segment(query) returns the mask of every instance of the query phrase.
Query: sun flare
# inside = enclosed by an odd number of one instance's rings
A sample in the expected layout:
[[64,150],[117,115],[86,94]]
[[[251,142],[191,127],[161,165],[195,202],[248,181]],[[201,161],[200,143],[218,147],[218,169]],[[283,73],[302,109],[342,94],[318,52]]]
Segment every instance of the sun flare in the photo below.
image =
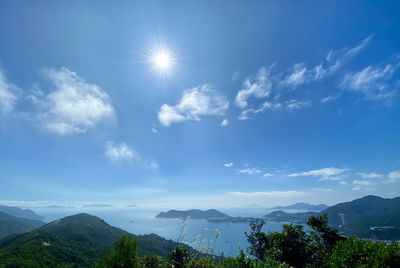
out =
[[149,50],[147,54],[148,60],[150,64],[153,71],[163,77],[171,76],[175,70],[175,68],[177,64],[177,59],[175,55],[174,56],[174,52],[171,48],[167,48],[164,46],[157,46],[154,48]]

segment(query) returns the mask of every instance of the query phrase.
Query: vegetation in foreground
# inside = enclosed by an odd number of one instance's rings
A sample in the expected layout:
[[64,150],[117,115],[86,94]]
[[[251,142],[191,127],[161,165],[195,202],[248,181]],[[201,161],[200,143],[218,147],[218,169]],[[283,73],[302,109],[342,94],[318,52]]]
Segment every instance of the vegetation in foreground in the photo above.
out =
[[225,258],[221,256],[200,256],[179,244],[166,258],[154,255],[148,255],[141,257],[136,256],[136,243],[134,239],[128,236],[121,237],[115,244],[114,248],[95,264],[95,268],[164,268],[168,267],[183,268],[253,268],[276,267],[400,267],[400,245],[396,242],[390,243],[362,240],[355,237],[347,238],[340,235],[337,230],[328,226],[328,219],[326,215],[310,217],[307,223],[311,228],[311,232],[305,232],[302,225],[295,225],[289,224],[283,225],[282,231],[265,233],[262,229],[264,223],[261,219],[250,223],[251,232],[245,234],[249,243],[248,251],[251,255],[247,257],[243,251],[236,257]]

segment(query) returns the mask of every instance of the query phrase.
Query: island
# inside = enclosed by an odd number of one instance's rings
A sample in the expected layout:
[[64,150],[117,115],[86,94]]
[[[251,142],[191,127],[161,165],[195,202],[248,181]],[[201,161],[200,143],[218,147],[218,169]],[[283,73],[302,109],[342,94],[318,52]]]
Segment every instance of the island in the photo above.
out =
[[224,219],[231,218],[230,216],[219,211],[215,209],[203,210],[196,209],[193,209],[189,210],[170,210],[167,212],[160,212],[157,216],[156,214],[156,218],[175,218],[182,219],[188,217],[192,218],[193,219],[203,219],[207,220],[214,219]]
[[297,210],[318,211],[322,211],[328,208],[330,206],[323,204],[314,205],[312,204],[301,202],[290,205],[286,206],[277,206],[270,209],[273,210],[286,210],[290,209]]
[[288,213],[281,210],[277,210],[270,213],[264,216],[265,221],[266,220],[278,222],[287,222],[299,224],[305,224],[307,221],[309,217],[318,215],[320,213],[314,212],[306,212]]

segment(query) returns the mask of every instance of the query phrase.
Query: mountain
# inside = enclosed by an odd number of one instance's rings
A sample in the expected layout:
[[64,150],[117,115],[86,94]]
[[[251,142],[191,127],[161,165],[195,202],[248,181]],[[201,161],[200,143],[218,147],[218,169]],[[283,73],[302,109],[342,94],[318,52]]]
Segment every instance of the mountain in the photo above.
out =
[[230,218],[230,216],[219,211],[214,209],[204,210],[206,211],[195,209],[183,211],[177,210],[170,210],[167,212],[162,212],[157,215],[156,214],[156,218],[179,218],[179,219],[183,218],[190,217],[194,219],[207,219],[226,218]]
[[314,216],[320,214],[317,212],[306,212],[288,213],[281,210],[277,210],[270,213],[264,216],[265,219],[270,221],[283,222],[287,222],[299,224],[303,224],[306,223],[309,217]]
[[43,217],[36,214],[36,213],[29,209],[22,209],[18,207],[12,206],[8,206],[0,205],[0,212],[6,213],[6,214],[17,217],[22,218],[35,220],[39,220],[39,221],[43,220]]
[[280,210],[293,209],[299,210],[318,211],[322,211],[328,208],[330,206],[323,204],[315,205],[301,202],[300,203],[296,203],[291,205],[285,206],[279,206],[271,208],[273,210]]
[[6,214],[7,213],[0,212],[0,238],[13,234],[19,234],[28,232],[32,230],[45,224],[46,223],[36,220],[35,220],[20,218]]
[[350,202],[340,203],[326,209],[321,212],[328,215],[329,220],[329,224],[340,228],[341,231],[345,234],[351,235],[353,234],[364,238],[383,239],[387,240],[400,239],[400,197],[389,199],[370,195]]
[[138,242],[138,255],[149,254],[153,254],[164,256],[174,248],[176,247],[177,243],[170,240],[166,240],[155,234],[136,236],[120,229],[109,225],[104,221],[97,217],[82,213],[54,221],[30,232],[20,235],[15,235],[4,238],[0,241],[0,267],[92,267],[95,262],[114,246],[115,241],[123,235],[130,235]]

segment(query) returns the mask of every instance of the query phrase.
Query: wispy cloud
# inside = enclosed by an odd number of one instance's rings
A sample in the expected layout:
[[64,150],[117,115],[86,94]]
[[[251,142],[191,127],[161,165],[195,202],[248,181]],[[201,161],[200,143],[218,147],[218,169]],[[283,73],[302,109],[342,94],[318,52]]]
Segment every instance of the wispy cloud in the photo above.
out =
[[390,182],[395,182],[400,181],[400,170],[396,170],[391,172],[388,174],[388,177]]
[[372,181],[366,180],[353,180],[352,184],[353,184],[352,190],[354,191],[358,191],[362,189],[362,188],[369,187],[373,185],[374,184],[370,182]]
[[116,143],[112,141],[111,141],[106,144],[105,150],[106,148],[105,154],[110,161],[113,162],[118,162],[122,161],[131,162],[134,160],[140,159],[139,158],[136,152],[130,147],[124,143]]
[[15,106],[18,99],[17,93],[19,92],[18,88],[14,85],[8,82],[2,70],[0,68],[0,113],[4,114],[9,112],[13,110]]
[[238,171],[239,174],[253,175],[256,175],[261,173],[261,170],[257,168],[253,167],[249,168],[251,167],[248,167],[240,169]]
[[222,127],[228,126],[229,124],[229,120],[225,118],[225,119],[222,120],[220,124]]
[[382,67],[370,65],[366,67],[360,71],[352,73],[347,73],[342,79],[340,87],[345,90],[350,90],[361,93],[365,99],[372,100],[378,100],[387,99],[395,96],[398,94],[397,89],[389,82],[395,72],[398,68],[399,64],[391,65],[393,64],[388,64]]
[[202,116],[207,116],[214,115],[223,116],[228,108],[229,107],[229,103],[226,97],[220,94],[208,84],[185,90],[177,105],[172,106],[167,104],[162,105],[158,113],[158,119],[162,126],[167,127],[173,124],[190,120],[200,121]]
[[267,191],[249,192],[245,192],[235,191],[233,192],[229,192],[229,194],[238,196],[247,197],[261,197],[280,198],[303,197],[309,194],[307,192],[297,191]]
[[243,109],[248,106],[248,100],[251,98],[261,99],[269,96],[271,92],[272,88],[272,82],[270,79],[270,75],[272,66],[270,67],[262,67],[258,72],[254,80],[248,78],[244,81],[243,86],[238,92],[235,99],[235,103],[239,108]]
[[327,55],[325,59],[326,61],[317,65],[312,68],[307,68],[305,63],[295,63],[288,71],[282,82],[282,84],[287,86],[296,87],[301,85],[321,80],[328,77],[332,75],[336,72],[350,60],[364,49],[369,44],[373,37],[374,36],[370,35],[354,47],[341,49],[342,50],[330,50]]
[[280,103],[282,102],[268,102],[270,101],[265,102],[256,109],[251,108],[243,111],[241,113],[238,117],[239,120],[246,120],[251,119],[253,115],[263,112],[266,110],[277,111],[283,111],[281,110],[291,111],[306,108],[311,106],[312,102],[310,101],[301,101],[294,99]]
[[159,166],[157,161],[154,160],[144,159],[138,154],[136,150],[129,146],[125,143],[117,143],[113,141],[106,142],[105,151],[105,156],[113,163],[123,163],[121,162],[130,163],[135,163],[142,167],[146,169],[154,170],[158,170]]
[[356,173],[363,179],[383,179],[385,176],[382,174],[377,173],[373,172],[368,173],[358,172],[360,173]]
[[[371,35],[353,47],[336,50],[330,50],[323,62],[310,68],[303,62],[295,63],[285,71],[277,74],[272,74],[274,64],[268,67],[262,67],[254,77],[245,79],[242,87],[238,92],[235,99],[236,106],[243,110],[238,117],[239,120],[246,120],[250,119],[255,115],[267,111],[289,111],[303,109],[311,106],[312,100],[296,99],[292,99],[294,90],[287,90],[326,79],[334,74],[344,66],[349,61],[363,50],[369,43],[373,36]],[[339,92],[321,99],[320,103],[326,103],[338,99],[341,95],[339,90]],[[261,104],[256,101],[263,100]]]
[[56,134],[65,135],[85,132],[90,129],[96,126],[100,121],[114,119],[114,109],[110,98],[106,92],[96,85],[87,83],[83,78],[79,77],[76,73],[65,68],[59,69],[48,69],[43,72],[46,77],[54,84],[55,89],[46,95],[43,94],[35,96],[34,104],[37,105],[40,111],[37,118],[42,126],[47,130]]
[[321,180],[342,180],[344,179],[343,174],[350,170],[346,168],[326,167],[328,168],[323,168],[314,170],[304,171],[306,172],[295,173],[289,174],[289,177],[298,177],[302,176],[309,177],[317,177]]
[[155,125],[156,124],[152,124],[151,131],[156,134],[158,133],[158,131]]
[[235,165],[231,162],[227,163],[226,164],[225,162],[224,167],[229,168],[233,167]]

